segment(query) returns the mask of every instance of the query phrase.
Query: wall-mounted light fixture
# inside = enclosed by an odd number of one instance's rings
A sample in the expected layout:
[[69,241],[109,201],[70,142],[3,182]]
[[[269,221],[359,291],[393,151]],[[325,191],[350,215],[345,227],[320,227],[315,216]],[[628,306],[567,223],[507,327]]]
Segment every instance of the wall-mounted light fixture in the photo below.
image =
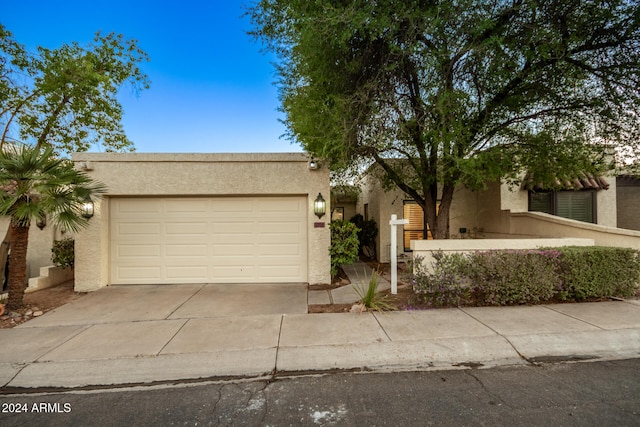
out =
[[319,219],[326,214],[326,202],[323,197],[321,193],[318,193],[318,195],[315,200],[314,203],[314,213]]
[[83,217],[88,219],[94,216],[94,204],[90,196],[86,196],[86,197],[83,202],[82,209],[82,215]]
[[319,166],[316,160],[312,157],[308,164],[308,168],[311,170],[317,170]]
[[46,227],[47,223],[46,213],[45,215],[44,212],[42,215],[37,218],[36,224],[39,229],[42,230]]

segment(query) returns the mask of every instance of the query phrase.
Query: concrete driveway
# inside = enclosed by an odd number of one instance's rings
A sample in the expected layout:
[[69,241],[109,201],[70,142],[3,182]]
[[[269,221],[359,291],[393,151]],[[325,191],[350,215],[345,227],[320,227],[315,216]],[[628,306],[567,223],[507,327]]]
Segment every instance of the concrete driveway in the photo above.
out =
[[213,284],[185,285],[145,285],[111,286],[90,293],[84,297],[56,309],[39,318],[35,318],[19,327],[26,328],[162,320],[253,316],[260,315],[307,314],[307,284]]

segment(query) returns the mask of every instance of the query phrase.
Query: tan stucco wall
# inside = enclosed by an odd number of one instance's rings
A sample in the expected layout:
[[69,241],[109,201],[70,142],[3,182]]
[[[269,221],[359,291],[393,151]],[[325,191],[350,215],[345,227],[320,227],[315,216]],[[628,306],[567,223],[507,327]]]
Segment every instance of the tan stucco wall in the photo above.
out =
[[596,245],[604,246],[625,247],[640,249],[640,231],[628,230],[571,220],[539,212],[527,212],[523,213],[515,213],[511,214],[510,226],[513,235],[521,235],[526,233],[541,237],[568,237],[594,239]]
[[[29,239],[27,255],[27,278],[39,277],[40,273],[40,268],[52,265],[51,250],[54,239],[59,239],[67,236],[59,231],[51,224],[47,224],[43,230],[41,230],[32,222],[29,232]],[[8,229],[10,220],[6,217],[0,217],[0,240],[4,238]]]
[[411,246],[413,250],[413,260],[420,259],[422,264],[429,270],[431,270],[436,261],[434,256],[434,252],[442,252],[446,254],[459,253],[469,253],[477,251],[500,250],[513,250],[534,249],[544,247],[587,246],[594,246],[594,240],[583,238],[532,238],[530,239],[467,239],[447,240],[411,241]]
[[313,227],[315,222],[329,222],[329,214],[319,220],[313,213],[313,201],[320,192],[327,201],[327,212],[330,212],[330,200],[329,173],[327,169],[309,170],[307,156],[301,153],[267,154],[157,154],[135,153],[74,153],[73,160],[81,170],[87,164],[89,176],[107,185],[108,190],[104,198],[96,203],[95,214],[88,229],[81,232],[76,238],[75,287],[80,291],[94,290],[109,284],[109,217],[109,196],[204,196],[229,195],[248,196],[293,195],[306,196],[308,201],[308,283],[330,283],[330,261],[328,251],[330,236],[328,224],[322,228]]

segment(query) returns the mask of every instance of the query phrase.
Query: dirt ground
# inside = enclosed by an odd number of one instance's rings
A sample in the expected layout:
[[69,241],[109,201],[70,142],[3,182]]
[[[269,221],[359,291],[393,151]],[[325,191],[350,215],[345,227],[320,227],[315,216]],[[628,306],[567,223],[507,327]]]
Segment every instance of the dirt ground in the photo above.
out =
[[58,307],[81,297],[86,293],[78,293],[73,290],[73,280],[56,286],[25,294],[24,299],[24,308],[11,313],[7,309],[4,314],[0,318],[0,328],[11,328],[27,321],[34,317],[34,313],[42,312],[43,314]]
[[[398,266],[398,287],[396,295],[392,295],[390,290],[380,292],[385,301],[394,307],[398,310],[406,310],[410,308],[416,309],[427,308],[424,304],[421,304],[416,301],[411,287],[406,280],[407,273],[405,264],[401,263]],[[354,304],[318,304],[308,306],[308,313],[336,313],[349,312]],[[322,290],[333,289],[350,283],[347,277],[341,269],[337,276],[333,280],[332,285],[310,286],[310,290]],[[369,266],[387,280],[391,282],[390,271],[390,264],[382,264],[375,262],[367,262]]]

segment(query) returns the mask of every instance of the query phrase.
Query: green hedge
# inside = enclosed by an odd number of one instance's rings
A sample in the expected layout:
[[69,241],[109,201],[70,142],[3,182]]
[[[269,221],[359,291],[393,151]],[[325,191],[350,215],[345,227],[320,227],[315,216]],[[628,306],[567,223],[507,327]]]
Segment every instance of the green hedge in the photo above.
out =
[[331,239],[331,244],[329,250],[331,261],[331,272],[332,276],[336,275],[340,266],[344,264],[351,264],[358,260],[359,243],[357,234],[359,230],[353,223],[341,220],[335,220],[330,223]]
[[563,300],[572,300],[581,301],[606,297],[614,297],[627,298],[633,296],[638,287],[640,275],[640,251],[626,248],[604,247],[565,247],[557,249],[562,253],[560,269],[560,274],[563,279],[563,289],[558,297]]
[[552,301],[581,301],[612,297],[628,298],[634,295],[640,284],[640,251],[624,248],[598,247],[563,247],[535,250],[504,250],[477,252],[465,255],[436,253],[432,271],[427,271],[417,259],[412,281],[416,293],[421,300],[436,306],[535,304]]

